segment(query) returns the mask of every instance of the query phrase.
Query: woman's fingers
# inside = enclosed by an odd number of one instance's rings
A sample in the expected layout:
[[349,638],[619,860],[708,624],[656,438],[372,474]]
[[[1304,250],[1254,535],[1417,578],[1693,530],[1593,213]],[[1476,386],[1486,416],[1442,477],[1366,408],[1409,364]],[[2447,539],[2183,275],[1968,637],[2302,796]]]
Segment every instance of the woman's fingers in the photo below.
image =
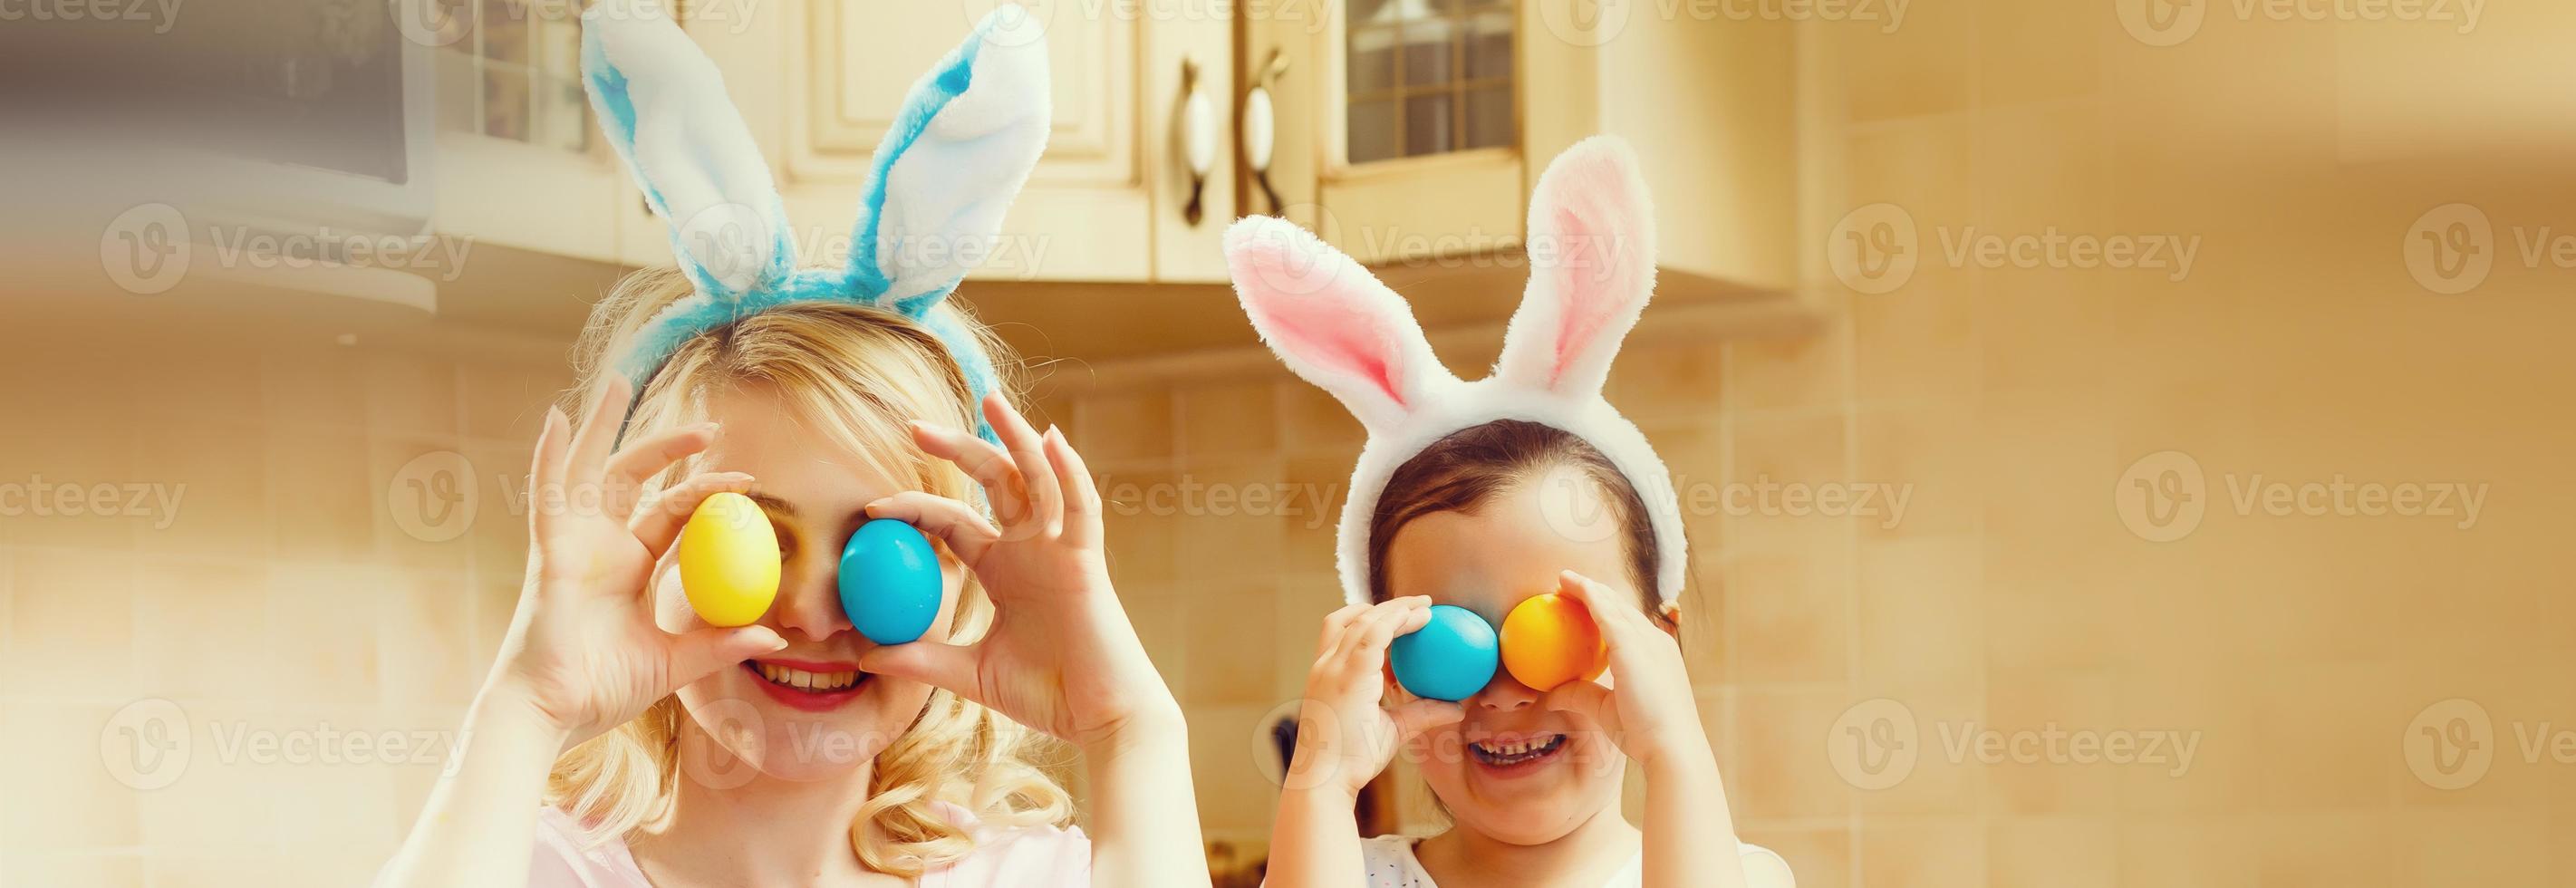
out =
[[1090,547],[1102,544],[1102,498],[1086,464],[1058,429],[1050,428],[1046,434],[1046,450],[1063,490],[1064,530],[1066,542],[1079,547]]
[[623,521],[631,517],[633,507],[642,501],[642,493],[648,481],[679,461],[705,451],[714,441],[717,425],[711,422],[663,431],[636,441],[615,453],[609,460],[604,479],[609,491],[603,497],[612,518]]
[[738,662],[784,649],[788,643],[773,630],[764,626],[753,625],[741,627],[704,627],[670,639],[668,688],[677,688]]
[[625,412],[632,400],[632,384],[622,375],[612,374],[604,378],[573,441],[567,484],[594,485],[602,480],[611,451],[622,428]]
[[866,511],[869,517],[902,520],[943,541],[969,569],[978,563],[1000,535],[974,508],[963,502],[920,491],[908,491],[867,504]]
[[1031,511],[1028,519],[1050,536],[1060,532],[1062,518],[1063,492],[1045,450],[1041,435],[998,392],[987,396],[983,404],[984,415],[1008,451],[1023,480]]
[[567,419],[560,408],[550,407],[532,456],[528,493],[531,501],[525,504],[531,517],[532,534],[539,539],[545,538],[557,510],[544,506],[549,491],[559,489],[562,482],[570,432]]
[[861,654],[859,661],[860,668],[868,672],[918,682],[949,691],[979,705],[987,705],[976,677],[981,645],[954,645],[933,641],[917,641],[899,645],[875,647]]
[[1029,498],[1022,475],[1008,454],[988,441],[964,431],[935,424],[917,421],[912,424],[915,440],[928,454],[957,465],[983,488],[995,514],[1007,528],[1020,526],[1030,511]]
[[707,498],[719,492],[747,492],[754,483],[753,475],[737,472],[699,474],[663,491],[648,505],[639,508],[629,520],[629,529],[656,560],[674,543],[689,519]]

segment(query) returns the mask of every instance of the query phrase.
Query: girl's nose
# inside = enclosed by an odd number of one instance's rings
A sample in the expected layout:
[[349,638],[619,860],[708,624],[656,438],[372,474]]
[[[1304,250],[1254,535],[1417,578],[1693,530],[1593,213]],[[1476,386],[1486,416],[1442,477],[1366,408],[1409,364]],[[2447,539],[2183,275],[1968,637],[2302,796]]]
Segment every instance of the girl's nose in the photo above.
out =
[[837,563],[831,560],[807,557],[800,553],[783,564],[780,590],[771,611],[776,627],[781,630],[794,630],[811,639],[820,640],[852,627],[840,605],[836,579]]
[[1525,708],[1537,702],[1539,693],[1511,677],[1508,671],[1497,669],[1493,679],[1474,698],[1474,705],[1484,709],[1507,712]]

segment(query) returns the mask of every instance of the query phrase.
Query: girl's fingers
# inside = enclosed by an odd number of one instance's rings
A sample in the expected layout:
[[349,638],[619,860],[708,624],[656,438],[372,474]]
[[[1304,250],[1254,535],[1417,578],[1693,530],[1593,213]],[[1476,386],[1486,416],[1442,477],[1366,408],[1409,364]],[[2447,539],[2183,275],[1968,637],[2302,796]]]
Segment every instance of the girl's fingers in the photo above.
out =
[[1341,653],[1345,659],[1358,661],[1352,664],[1373,669],[1384,659],[1386,649],[1395,637],[1421,629],[1429,620],[1428,597],[1413,596],[1380,603],[1346,632],[1346,641]]
[[1063,487],[1065,538],[1068,543],[1084,547],[1100,545],[1102,541],[1102,498],[1086,464],[1057,428],[1050,428],[1046,434],[1046,452]]
[[860,668],[868,672],[918,682],[949,691],[979,705],[987,705],[976,678],[981,645],[956,645],[924,640],[899,645],[875,647],[861,654],[859,661]]
[[1006,527],[1018,526],[1029,512],[1029,501],[1023,477],[1009,455],[988,441],[964,431],[929,423],[916,421],[912,426],[916,442],[929,454],[957,465],[984,489],[996,515]]
[[661,492],[652,503],[638,509],[629,520],[629,529],[657,561],[676,540],[689,519],[707,498],[719,492],[747,492],[755,481],[751,475],[738,472],[699,474]]
[[1344,632],[1351,623],[1370,609],[1371,605],[1363,603],[1349,603],[1329,613],[1324,619],[1317,647],[1319,661],[1330,659],[1338,647]]
[[1424,698],[1415,698],[1392,707],[1388,712],[1397,729],[1400,741],[1407,741],[1425,731],[1462,721],[1466,714],[1461,703]]
[[595,485],[602,480],[610,453],[620,432],[625,411],[632,399],[632,384],[622,375],[611,374],[605,378],[574,438],[567,482],[582,485]]
[[678,688],[735,663],[784,649],[788,643],[773,630],[764,626],[752,625],[741,627],[704,627],[671,639],[669,684],[665,687]]
[[944,542],[969,569],[978,563],[1000,534],[973,507],[959,501],[920,491],[907,491],[868,504],[866,511],[869,517],[901,520]]
[[1041,435],[997,392],[987,396],[983,404],[983,414],[1007,449],[1023,480],[1033,514],[1029,516],[1038,528],[1051,535],[1061,531],[1063,490],[1045,453]]
[[1571,570],[1560,572],[1560,593],[1582,603],[1603,635],[1605,642],[1615,654],[1625,640],[1634,637],[1634,622],[1642,619],[1642,612],[1615,600],[1617,593],[1607,587]]
[[1595,682],[1577,679],[1564,684],[1544,694],[1540,701],[1542,708],[1548,711],[1569,713],[1591,720],[1596,726],[1613,727],[1612,720],[1614,695],[1611,689]]
[[568,421],[560,408],[550,406],[532,456],[528,493],[531,501],[525,504],[531,517],[531,532],[540,539],[544,538],[556,511],[545,503],[550,491],[560,489],[568,445]]

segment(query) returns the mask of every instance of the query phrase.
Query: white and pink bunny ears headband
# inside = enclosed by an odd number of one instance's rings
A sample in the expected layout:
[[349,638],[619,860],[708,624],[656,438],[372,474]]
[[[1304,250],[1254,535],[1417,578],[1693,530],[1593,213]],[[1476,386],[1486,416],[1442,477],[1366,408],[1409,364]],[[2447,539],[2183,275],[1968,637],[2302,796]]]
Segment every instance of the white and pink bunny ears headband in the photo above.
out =
[[1601,396],[1612,360],[1651,296],[1655,278],[1654,224],[1647,191],[1630,148],[1615,137],[1593,137],[1576,144],[1550,163],[1532,196],[1527,233],[1532,277],[1505,334],[1505,345],[1491,375],[1475,382],[1461,381],[1440,365],[1406,302],[1358,263],[1287,221],[1263,216],[1240,219],[1226,234],[1225,247],[1236,292],[1257,331],[1293,372],[1337,397],[1365,426],[1368,438],[1356,465],[1338,528],[1338,569],[1348,602],[1369,601],[1368,532],[1380,494],[1396,469],[1432,444],[1456,432],[1499,420],[1526,420],[1568,432],[1594,446],[1628,479],[1645,504],[1661,554],[1655,577],[1657,599],[1670,605],[1685,584],[1686,546],[1678,502],[1666,468],[1640,431]]

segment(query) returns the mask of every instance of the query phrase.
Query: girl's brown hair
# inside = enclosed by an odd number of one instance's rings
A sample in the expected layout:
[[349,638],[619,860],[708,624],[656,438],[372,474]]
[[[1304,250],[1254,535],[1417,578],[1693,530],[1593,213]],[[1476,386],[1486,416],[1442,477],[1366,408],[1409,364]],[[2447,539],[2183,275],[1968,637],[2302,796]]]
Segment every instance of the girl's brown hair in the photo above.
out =
[[1471,511],[1497,494],[1561,467],[1573,468],[1598,485],[1608,503],[1611,521],[1621,530],[1630,583],[1639,596],[1643,610],[1670,626],[1676,617],[1659,603],[1655,581],[1661,550],[1643,499],[1633,484],[1594,445],[1564,430],[1536,422],[1502,419],[1463,429],[1441,438],[1394,470],[1377,500],[1369,525],[1367,561],[1371,600],[1384,602],[1389,596],[1383,571],[1388,547],[1396,532],[1415,518],[1434,513]]

